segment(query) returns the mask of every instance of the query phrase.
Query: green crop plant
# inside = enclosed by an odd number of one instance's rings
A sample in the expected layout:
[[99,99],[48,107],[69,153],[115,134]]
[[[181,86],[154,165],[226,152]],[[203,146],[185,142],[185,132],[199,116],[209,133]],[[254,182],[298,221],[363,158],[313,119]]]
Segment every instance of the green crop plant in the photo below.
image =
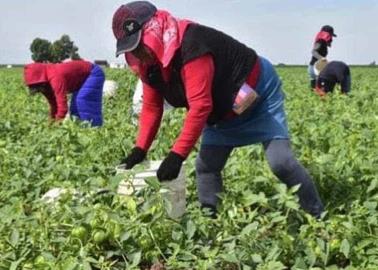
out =
[[[116,97],[104,100],[105,125],[100,128],[87,128],[86,124],[73,121],[50,125],[47,120],[48,110],[47,103],[42,96],[30,98],[22,82],[22,69],[0,69],[0,269],[86,269],[150,269],[153,264],[161,263],[168,269],[330,269],[378,269],[378,94],[377,68],[352,68],[353,84],[351,96],[340,95],[337,91],[323,100],[309,91],[305,68],[286,67],[277,69],[283,81],[286,98],[286,107],[293,148],[297,156],[313,177],[327,210],[321,220],[315,220],[300,209],[295,194],[298,187],[289,190],[276,179],[269,169],[260,145],[238,148],[230,158],[224,171],[225,187],[217,219],[211,219],[199,209],[195,184],[194,162],[197,149],[193,151],[186,163],[187,189],[187,212],[180,220],[171,220],[166,213],[166,205],[158,191],[160,186],[155,179],[150,179],[148,187],[133,198],[116,195],[116,188],[121,178],[115,175],[115,168],[121,158],[132,148],[137,130],[132,120],[132,93],[137,79],[125,70],[106,70],[107,78],[118,81],[120,87]],[[151,161],[164,158],[181,128],[185,113],[182,109],[166,113],[159,134],[148,156]],[[42,195],[54,187],[77,191],[66,193],[56,201],[48,203],[41,200]],[[109,193],[98,194],[103,188]]]

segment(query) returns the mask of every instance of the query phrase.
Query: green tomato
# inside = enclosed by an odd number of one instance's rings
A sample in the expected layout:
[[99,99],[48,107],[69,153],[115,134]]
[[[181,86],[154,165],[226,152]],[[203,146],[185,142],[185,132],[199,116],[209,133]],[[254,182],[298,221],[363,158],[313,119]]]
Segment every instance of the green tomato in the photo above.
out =
[[332,239],[330,242],[330,247],[332,251],[337,250],[341,247],[340,246],[341,243],[339,239]]
[[335,220],[331,221],[331,222],[330,226],[333,231],[337,231],[339,227],[339,223]]
[[317,245],[314,251],[316,256],[320,256],[322,253],[322,251],[320,247],[318,246]]
[[81,226],[77,227],[76,227],[71,231],[71,235],[73,238],[77,238],[81,240],[81,241],[85,241],[87,239],[88,233],[85,227]]
[[103,178],[99,179],[98,183],[99,181],[99,186],[102,187],[106,187],[107,185],[107,181]]
[[93,233],[93,239],[96,244],[100,244],[107,240],[108,238],[108,234],[102,230],[95,230]]
[[34,265],[38,267],[45,266],[46,264],[47,263],[45,258],[41,255],[40,255],[36,257],[34,261]]
[[140,247],[144,250],[149,250],[151,248],[152,244],[153,244],[151,239],[147,236],[143,236],[140,240],[139,243]]

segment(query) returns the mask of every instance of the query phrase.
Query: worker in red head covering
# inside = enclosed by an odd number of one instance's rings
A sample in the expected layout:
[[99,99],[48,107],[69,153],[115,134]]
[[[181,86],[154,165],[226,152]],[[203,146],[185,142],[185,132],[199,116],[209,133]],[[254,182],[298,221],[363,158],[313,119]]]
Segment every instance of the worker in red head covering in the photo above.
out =
[[141,114],[139,120],[139,130],[135,146],[122,162],[128,169],[143,161],[159,129],[165,100],[174,107],[186,107],[187,113],[181,133],[158,169],[157,176],[160,181],[169,181],[177,177],[183,162],[187,157],[202,133],[201,145],[196,162],[197,185],[201,204],[215,213],[219,198],[217,194],[221,192],[223,188],[221,173],[233,149],[237,147],[258,143],[263,146],[271,168],[277,177],[289,186],[300,184],[299,196],[302,207],[315,216],[320,216],[323,206],[309,175],[295,158],[291,150],[285,112],[283,107],[284,97],[281,87],[281,82],[271,63],[250,48],[222,32],[190,21],[176,18],[166,11],[158,9],[148,1],[134,1],[120,7],[113,16],[113,32],[117,40],[117,55],[124,54],[127,62],[131,68],[143,82],[143,101]]
[[316,75],[314,69],[314,65],[317,61],[322,59],[326,59],[326,58],[328,54],[328,47],[331,47],[333,39],[333,37],[337,37],[338,36],[334,33],[334,29],[332,26],[328,25],[324,25],[321,29],[316,35],[312,51],[312,57],[309,64],[308,68],[308,72],[310,79],[310,84],[311,90],[314,90],[316,86]]
[[24,77],[25,83],[29,88],[31,94],[42,93],[47,99],[50,106],[50,120],[57,121],[64,119],[68,111],[68,94],[72,93],[70,112],[71,116],[74,116],[81,120],[91,122],[91,126],[101,126],[103,122],[102,113],[102,93],[105,77],[101,67],[87,61],[79,60],[56,64],[36,63],[26,65],[24,69]]

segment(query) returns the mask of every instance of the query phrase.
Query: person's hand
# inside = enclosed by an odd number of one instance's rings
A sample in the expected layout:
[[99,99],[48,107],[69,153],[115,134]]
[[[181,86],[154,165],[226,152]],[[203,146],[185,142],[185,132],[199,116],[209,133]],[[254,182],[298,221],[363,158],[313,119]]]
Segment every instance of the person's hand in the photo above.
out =
[[170,181],[178,177],[184,158],[172,151],[171,151],[161,164],[157,172],[157,177],[159,181]]
[[326,92],[321,88],[320,87],[316,87],[314,90],[315,93],[321,97],[325,97],[326,96]]
[[51,116],[48,120],[48,126],[52,127],[61,125],[62,124],[64,119],[56,118],[51,118]]
[[146,152],[142,149],[139,147],[134,147],[129,155],[122,160],[121,159],[121,164],[125,164],[125,169],[130,169],[134,167],[137,164],[141,162],[145,159],[146,155]]

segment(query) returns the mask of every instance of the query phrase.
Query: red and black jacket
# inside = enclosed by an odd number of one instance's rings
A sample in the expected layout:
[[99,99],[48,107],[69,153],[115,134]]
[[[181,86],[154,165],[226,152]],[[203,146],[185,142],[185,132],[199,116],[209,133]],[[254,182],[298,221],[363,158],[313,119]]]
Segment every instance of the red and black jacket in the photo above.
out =
[[138,135],[136,145],[147,151],[156,135],[161,119],[163,98],[175,107],[187,107],[188,113],[180,135],[173,146],[172,150],[183,157],[187,156],[199,137],[206,123],[211,125],[225,119],[230,115],[235,96],[243,83],[247,83],[254,88],[257,83],[259,72],[259,63],[257,54],[251,49],[227,35],[214,29],[196,24],[190,24],[186,30],[180,48],[175,54],[170,64],[170,72],[168,80],[160,64],[148,67],[146,74],[142,79],[144,83],[143,104]]
[[253,67],[255,67],[258,57],[255,51],[223,33],[208,27],[196,24],[192,24],[188,28],[185,33],[182,44],[181,49],[177,51],[172,61],[172,67],[171,76],[169,82],[164,82],[159,66],[151,66],[147,72],[147,83],[154,88],[158,90],[167,101],[174,107],[184,107],[188,108],[188,102],[186,98],[185,91],[181,76],[181,70],[184,65],[194,59],[209,54],[212,56],[215,68],[212,89],[212,95],[213,109],[207,120],[207,124],[214,124],[223,119],[231,111],[235,95],[246,80]]

